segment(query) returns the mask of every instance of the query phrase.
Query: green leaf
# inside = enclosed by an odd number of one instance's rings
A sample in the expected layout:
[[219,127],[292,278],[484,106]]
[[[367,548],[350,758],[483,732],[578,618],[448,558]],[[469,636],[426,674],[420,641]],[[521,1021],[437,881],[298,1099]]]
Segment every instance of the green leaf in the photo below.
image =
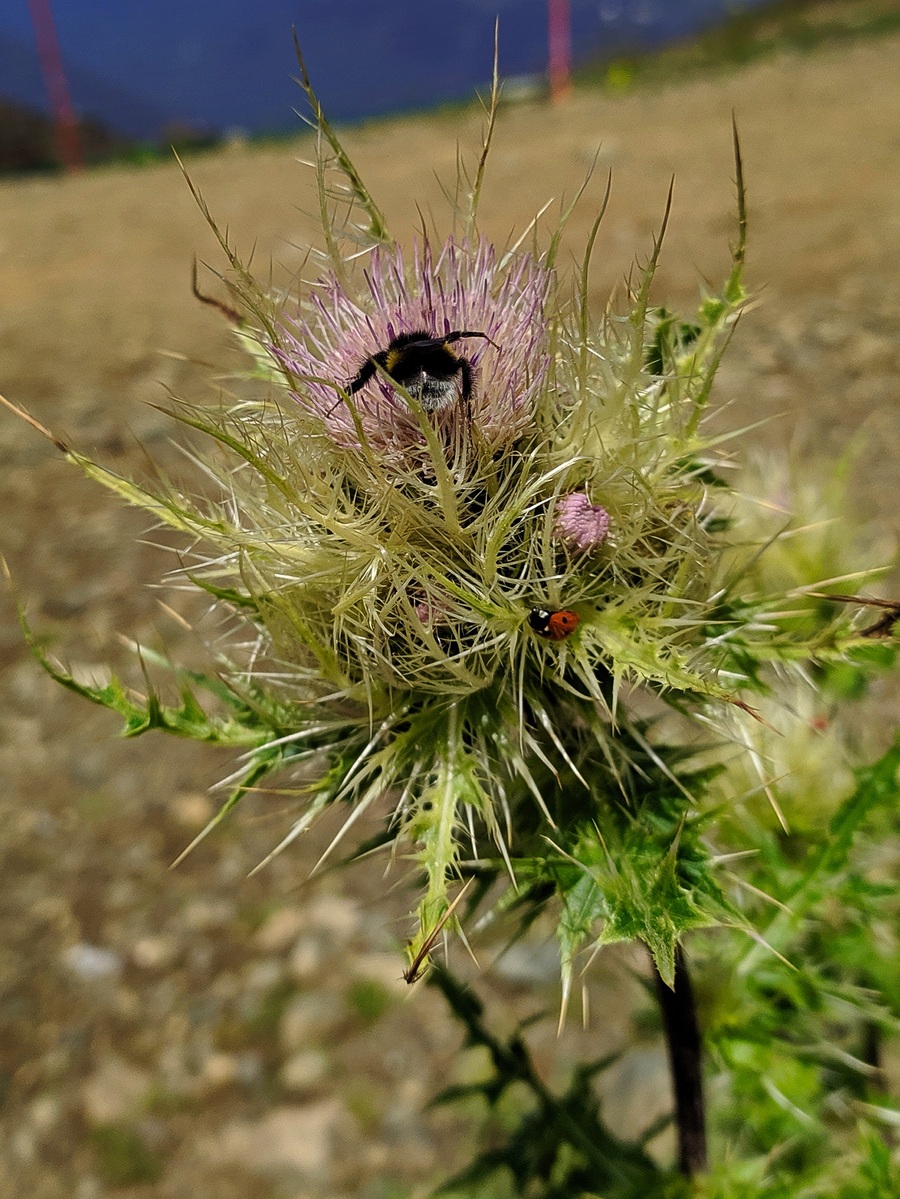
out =
[[30,649],[43,668],[56,682],[93,703],[116,713],[124,719],[123,737],[135,737],[152,730],[158,730],[196,741],[246,748],[260,744],[272,736],[271,729],[262,730],[256,720],[252,725],[239,720],[222,718],[207,714],[186,683],[182,690],[181,706],[164,705],[151,689],[144,701],[135,700],[115,675],[106,686],[96,687],[80,682],[64,670],[53,665],[38,645],[30,631],[26,630]]
[[480,1093],[493,1112],[503,1100],[508,1102],[508,1119],[490,1147],[477,1154],[472,1163],[438,1189],[437,1195],[489,1195],[488,1183],[510,1176],[514,1181],[516,1195],[547,1199],[566,1199],[603,1193],[604,1199],[648,1199],[652,1195],[663,1196],[669,1176],[654,1163],[638,1140],[631,1142],[616,1137],[605,1125],[594,1086],[595,1077],[610,1066],[619,1055],[613,1054],[575,1068],[564,1091],[552,1093],[534,1066],[520,1028],[504,1041],[491,1032],[483,1018],[483,1007],[475,995],[440,968],[434,968],[429,981],[438,987],[466,1032],[466,1045],[487,1050],[491,1069],[483,1081],[464,1088],[450,1087],[435,1102],[448,1103]]
[[[776,950],[783,951],[797,931],[812,907],[826,894],[833,878],[845,865],[853,846],[854,838],[869,815],[880,807],[895,807],[900,789],[900,736],[893,745],[873,764],[856,771],[857,785],[854,791],[840,806],[830,822],[827,839],[805,865],[802,879],[784,901],[786,910],[780,911],[763,932],[763,941]],[[750,950],[741,966],[742,973],[747,974],[757,966],[767,951],[761,943]]]

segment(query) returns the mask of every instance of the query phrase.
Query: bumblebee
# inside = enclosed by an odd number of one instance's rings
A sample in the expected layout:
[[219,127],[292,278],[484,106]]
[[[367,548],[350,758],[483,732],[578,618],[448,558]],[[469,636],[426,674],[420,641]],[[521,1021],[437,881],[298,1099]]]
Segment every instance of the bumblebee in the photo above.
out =
[[557,641],[565,639],[572,634],[580,623],[580,617],[572,610],[558,610],[552,611],[541,609],[533,609],[527,618],[530,628],[539,635],[548,639]]
[[441,412],[460,397],[465,408],[469,409],[473,388],[473,370],[470,361],[450,348],[450,344],[466,338],[483,338],[496,348],[496,343],[484,332],[457,330],[436,338],[421,330],[398,334],[387,347],[367,358],[347,388],[349,394],[354,395],[377,374],[379,367],[420,402],[427,412]]

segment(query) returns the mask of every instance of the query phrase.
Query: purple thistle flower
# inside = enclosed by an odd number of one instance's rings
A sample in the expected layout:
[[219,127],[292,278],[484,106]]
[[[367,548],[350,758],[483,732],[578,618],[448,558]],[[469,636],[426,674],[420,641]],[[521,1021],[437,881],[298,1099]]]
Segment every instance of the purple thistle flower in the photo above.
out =
[[586,494],[578,492],[559,498],[556,508],[554,528],[554,535],[577,551],[586,552],[596,549],[605,541],[608,533],[610,521],[608,513],[602,506],[592,504]]
[[[319,280],[299,315],[280,326],[280,344],[272,349],[291,377],[294,396],[307,412],[321,420],[328,435],[342,447],[359,447],[360,441],[352,411],[336,387],[347,388],[367,359],[386,348],[397,336],[420,331],[433,338],[461,330],[479,330],[499,347],[480,337],[453,342],[453,354],[467,358],[472,372],[471,418],[478,439],[492,450],[514,442],[532,421],[536,398],[549,367],[544,309],[552,274],[529,254],[513,254],[498,262],[495,248],[485,243],[458,242],[450,238],[435,260],[429,242],[415,246],[411,267],[407,267],[399,250],[375,249],[363,273],[362,297],[353,298],[333,273]],[[367,442],[390,456],[423,444],[422,431],[401,394],[377,372],[351,398]]]

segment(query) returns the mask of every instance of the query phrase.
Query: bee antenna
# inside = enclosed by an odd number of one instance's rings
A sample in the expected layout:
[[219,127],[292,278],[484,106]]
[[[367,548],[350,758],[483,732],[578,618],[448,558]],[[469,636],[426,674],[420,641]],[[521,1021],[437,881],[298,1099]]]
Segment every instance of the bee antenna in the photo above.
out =
[[[326,421],[329,418],[345,399],[344,394],[340,394],[331,407],[326,411],[325,416]],[[342,392],[345,389],[341,388]]]
[[458,330],[447,334],[442,340],[445,344],[466,338],[471,338],[476,337],[484,339],[499,352],[501,348],[489,335],[481,331]]

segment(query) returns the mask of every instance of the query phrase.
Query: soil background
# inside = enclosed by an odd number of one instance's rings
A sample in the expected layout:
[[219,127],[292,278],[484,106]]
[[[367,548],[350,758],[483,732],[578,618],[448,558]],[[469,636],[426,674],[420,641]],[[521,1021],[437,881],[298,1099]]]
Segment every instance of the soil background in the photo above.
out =
[[[399,980],[411,895],[402,866],[385,879],[380,862],[304,881],[330,830],[324,827],[252,879],[245,877],[288,827],[290,806],[276,796],[252,798],[173,872],[168,865],[215,810],[207,789],[232,766],[224,755],[154,737],[121,742],[115,719],[54,686],[28,656],[9,594],[0,605],[0,851],[2,855],[0,990],[0,1193],[37,1199],[97,1199],[112,1193],[157,1199],[383,1197],[419,1194],[458,1163],[466,1124],[458,1114],[424,1110],[431,1093],[479,1068],[427,989],[408,991]],[[564,236],[564,254],[579,255],[611,169],[613,193],[595,250],[592,289],[598,310],[650,246],[674,174],[674,209],[655,289],[658,301],[689,314],[703,279],[722,280],[736,228],[730,115],[740,124],[750,208],[749,284],[758,300],[740,322],[716,388],[729,425],[761,423],[751,441],[787,452],[801,473],[855,450],[855,510],[888,538],[900,531],[900,38],[762,61],[736,73],[619,94],[582,90],[557,110],[532,102],[502,111],[481,212],[483,232],[504,243],[548,200],[572,197],[600,147],[596,173]],[[190,295],[192,255],[221,271],[224,261],[175,165],[99,169],[78,177],[5,180],[0,187],[0,390],[80,449],[124,474],[147,471],[147,458],[179,471],[184,433],[156,407],[168,394],[215,403],[242,361],[227,323]],[[82,478],[32,428],[0,412],[0,545],[35,630],[73,668],[102,677],[107,662],[134,681],[140,677],[123,637],[192,659],[197,638],[179,622],[201,617],[191,597],[156,589],[174,560],[145,519]],[[278,285],[291,279],[316,231],[310,138],[286,145],[235,145],[189,162],[190,175],[236,247]],[[440,184],[454,182],[458,143],[473,158],[482,121],[475,111],[369,125],[345,133],[349,151],[401,240],[416,231],[419,205],[449,227]],[[579,1053],[630,1043],[615,1081],[611,1120],[630,1132],[665,1107],[661,1046],[630,1027],[635,961],[609,952],[596,963],[591,1027],[534,1040],[540,1063],[551,1078]],[[541,931],[504,955],[484,945],[481,981],[501,1028],[540,1006],[557,1004],[555,944]],[[220,281],[206,273],[204,289],[225,298]]]

